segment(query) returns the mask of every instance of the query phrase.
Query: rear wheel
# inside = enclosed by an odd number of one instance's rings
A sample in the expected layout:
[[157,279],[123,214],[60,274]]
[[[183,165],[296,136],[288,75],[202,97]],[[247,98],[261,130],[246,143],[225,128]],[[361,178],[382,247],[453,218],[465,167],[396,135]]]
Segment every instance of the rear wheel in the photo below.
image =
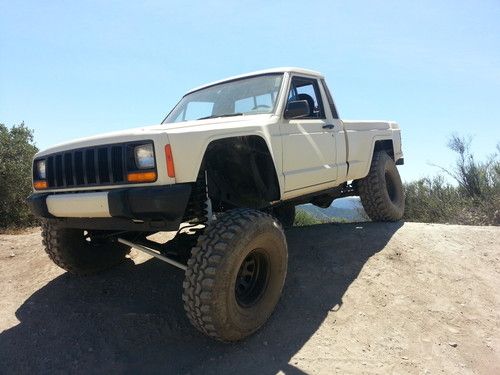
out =
[[89,232],[81,229],[63,228],[59,228],[49,223],[43,223],[42,228],[42,237],[46,252],[54,263],[72,274],[85,275],[96,273],[110,268],[124,261],[126,255],[130,250],[130,248],[122,244],[110,241],[106,236],[107,231],[95,231]]
[[366,177],[358,181],[358,190],[364,208],[369,217],[374,221],[396,221],[401,219],[404,213],[405,197],[402,182],[398,171],[394,161],[385,151],[379,151],[374,153],[372,162],[369,173]]
[[287,245],[283,231],[277,221],[271,216],[260,211],[245,209],[237,209],[228,212],[207,227],[204,234],[199,239],[197,246],[193,248],[186,272],[183,297],[185,310],[192,324],[203,333],[222,341],[237,341],[250,335],[260,328],[268,319],[279,300],[285,279],[287,267]]

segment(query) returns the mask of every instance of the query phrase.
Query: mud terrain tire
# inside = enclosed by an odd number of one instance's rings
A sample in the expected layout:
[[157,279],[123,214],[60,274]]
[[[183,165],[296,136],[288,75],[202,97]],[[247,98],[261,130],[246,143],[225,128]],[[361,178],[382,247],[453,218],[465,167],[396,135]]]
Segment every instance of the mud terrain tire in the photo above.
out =
[[377,151],[374,154],[369,173],[366,177],[358,181],[358,190],[364,209],[372,221],[397,221],[401,219],[404,213],[405,197],[401,179],[398,171],[393,159],[384,151]]
[[288,255],[286,239],[280,224],[272,216],[259,211],[247,209],[235,209],[228,212],[208,225],[203,235],[199,238],[197,246],[192,249],[192,255],[185,275],[183,299],[187,315],[193,325],[203,333],[221,341],[236,341],[244,338],[255,332],[267,321],[279,300],[286,276]]
[[124,261],[126,254],[131,250],[127,246],[109,241],[88,241],[84,234],[84,230],[78,229],[62,228],[58,228],[48,223],[42,223],[42,237],[45,250],[53,262],[60,267],[73,274],[82,275],[87,275],[96,273],[110,268]]

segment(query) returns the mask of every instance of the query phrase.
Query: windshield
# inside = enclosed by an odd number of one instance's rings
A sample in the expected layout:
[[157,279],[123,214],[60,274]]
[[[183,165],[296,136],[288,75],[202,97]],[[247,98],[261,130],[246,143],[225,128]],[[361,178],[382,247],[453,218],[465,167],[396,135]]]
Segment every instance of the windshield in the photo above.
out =
[[209,118],[247,115],[273,113],[275,109],[278,93],[280,89],[283,77],[283,73],[263,75],[240,79],[211,86],[191,93],[184,96],[162,123],[170,123]]

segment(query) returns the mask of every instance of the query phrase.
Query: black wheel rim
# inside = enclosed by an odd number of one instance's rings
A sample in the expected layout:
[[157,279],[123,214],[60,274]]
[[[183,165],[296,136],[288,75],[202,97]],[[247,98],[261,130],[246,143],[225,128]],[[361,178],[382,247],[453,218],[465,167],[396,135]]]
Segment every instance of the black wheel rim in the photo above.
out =
[[396,202],[397,198],[397,193],[396,186],[391,176],[387,173],[385,173],[385,177],[386,187],[390,200],[394,203]]
[[248,308],[256,304],[261,298],[267,287],[269,275],[269,261],[267,256],[261,250],[254,250],[249,253],[242,263],[238,272],[236,280],[235,288],[236,302],[242,307]]

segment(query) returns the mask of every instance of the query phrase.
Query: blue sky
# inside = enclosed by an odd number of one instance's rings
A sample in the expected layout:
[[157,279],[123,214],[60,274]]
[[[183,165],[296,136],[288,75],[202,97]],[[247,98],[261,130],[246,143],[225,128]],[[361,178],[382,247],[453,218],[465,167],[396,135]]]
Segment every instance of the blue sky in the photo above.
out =
[[299,66],[323,72],[332,91],[342,119],[388,119],[398,121],[403,129],[403,143],[406,165],[400,169],[403,179],[407,181],[438,172],[428,163],[451,164],[454,156],[446,147],[447,139],[452,132],[473,136],[473,149],[480,158],[492,153],[500,139],[500,1],[282,1],[223,2],[191,1],[29,1],[17,2],[0,0],[0,122],[10,125],[23,121],[34,130],[37,144],[41,148],[73,138],[108,131],[158,123],[187,90],[200,84],[249,71],[278,66]]

